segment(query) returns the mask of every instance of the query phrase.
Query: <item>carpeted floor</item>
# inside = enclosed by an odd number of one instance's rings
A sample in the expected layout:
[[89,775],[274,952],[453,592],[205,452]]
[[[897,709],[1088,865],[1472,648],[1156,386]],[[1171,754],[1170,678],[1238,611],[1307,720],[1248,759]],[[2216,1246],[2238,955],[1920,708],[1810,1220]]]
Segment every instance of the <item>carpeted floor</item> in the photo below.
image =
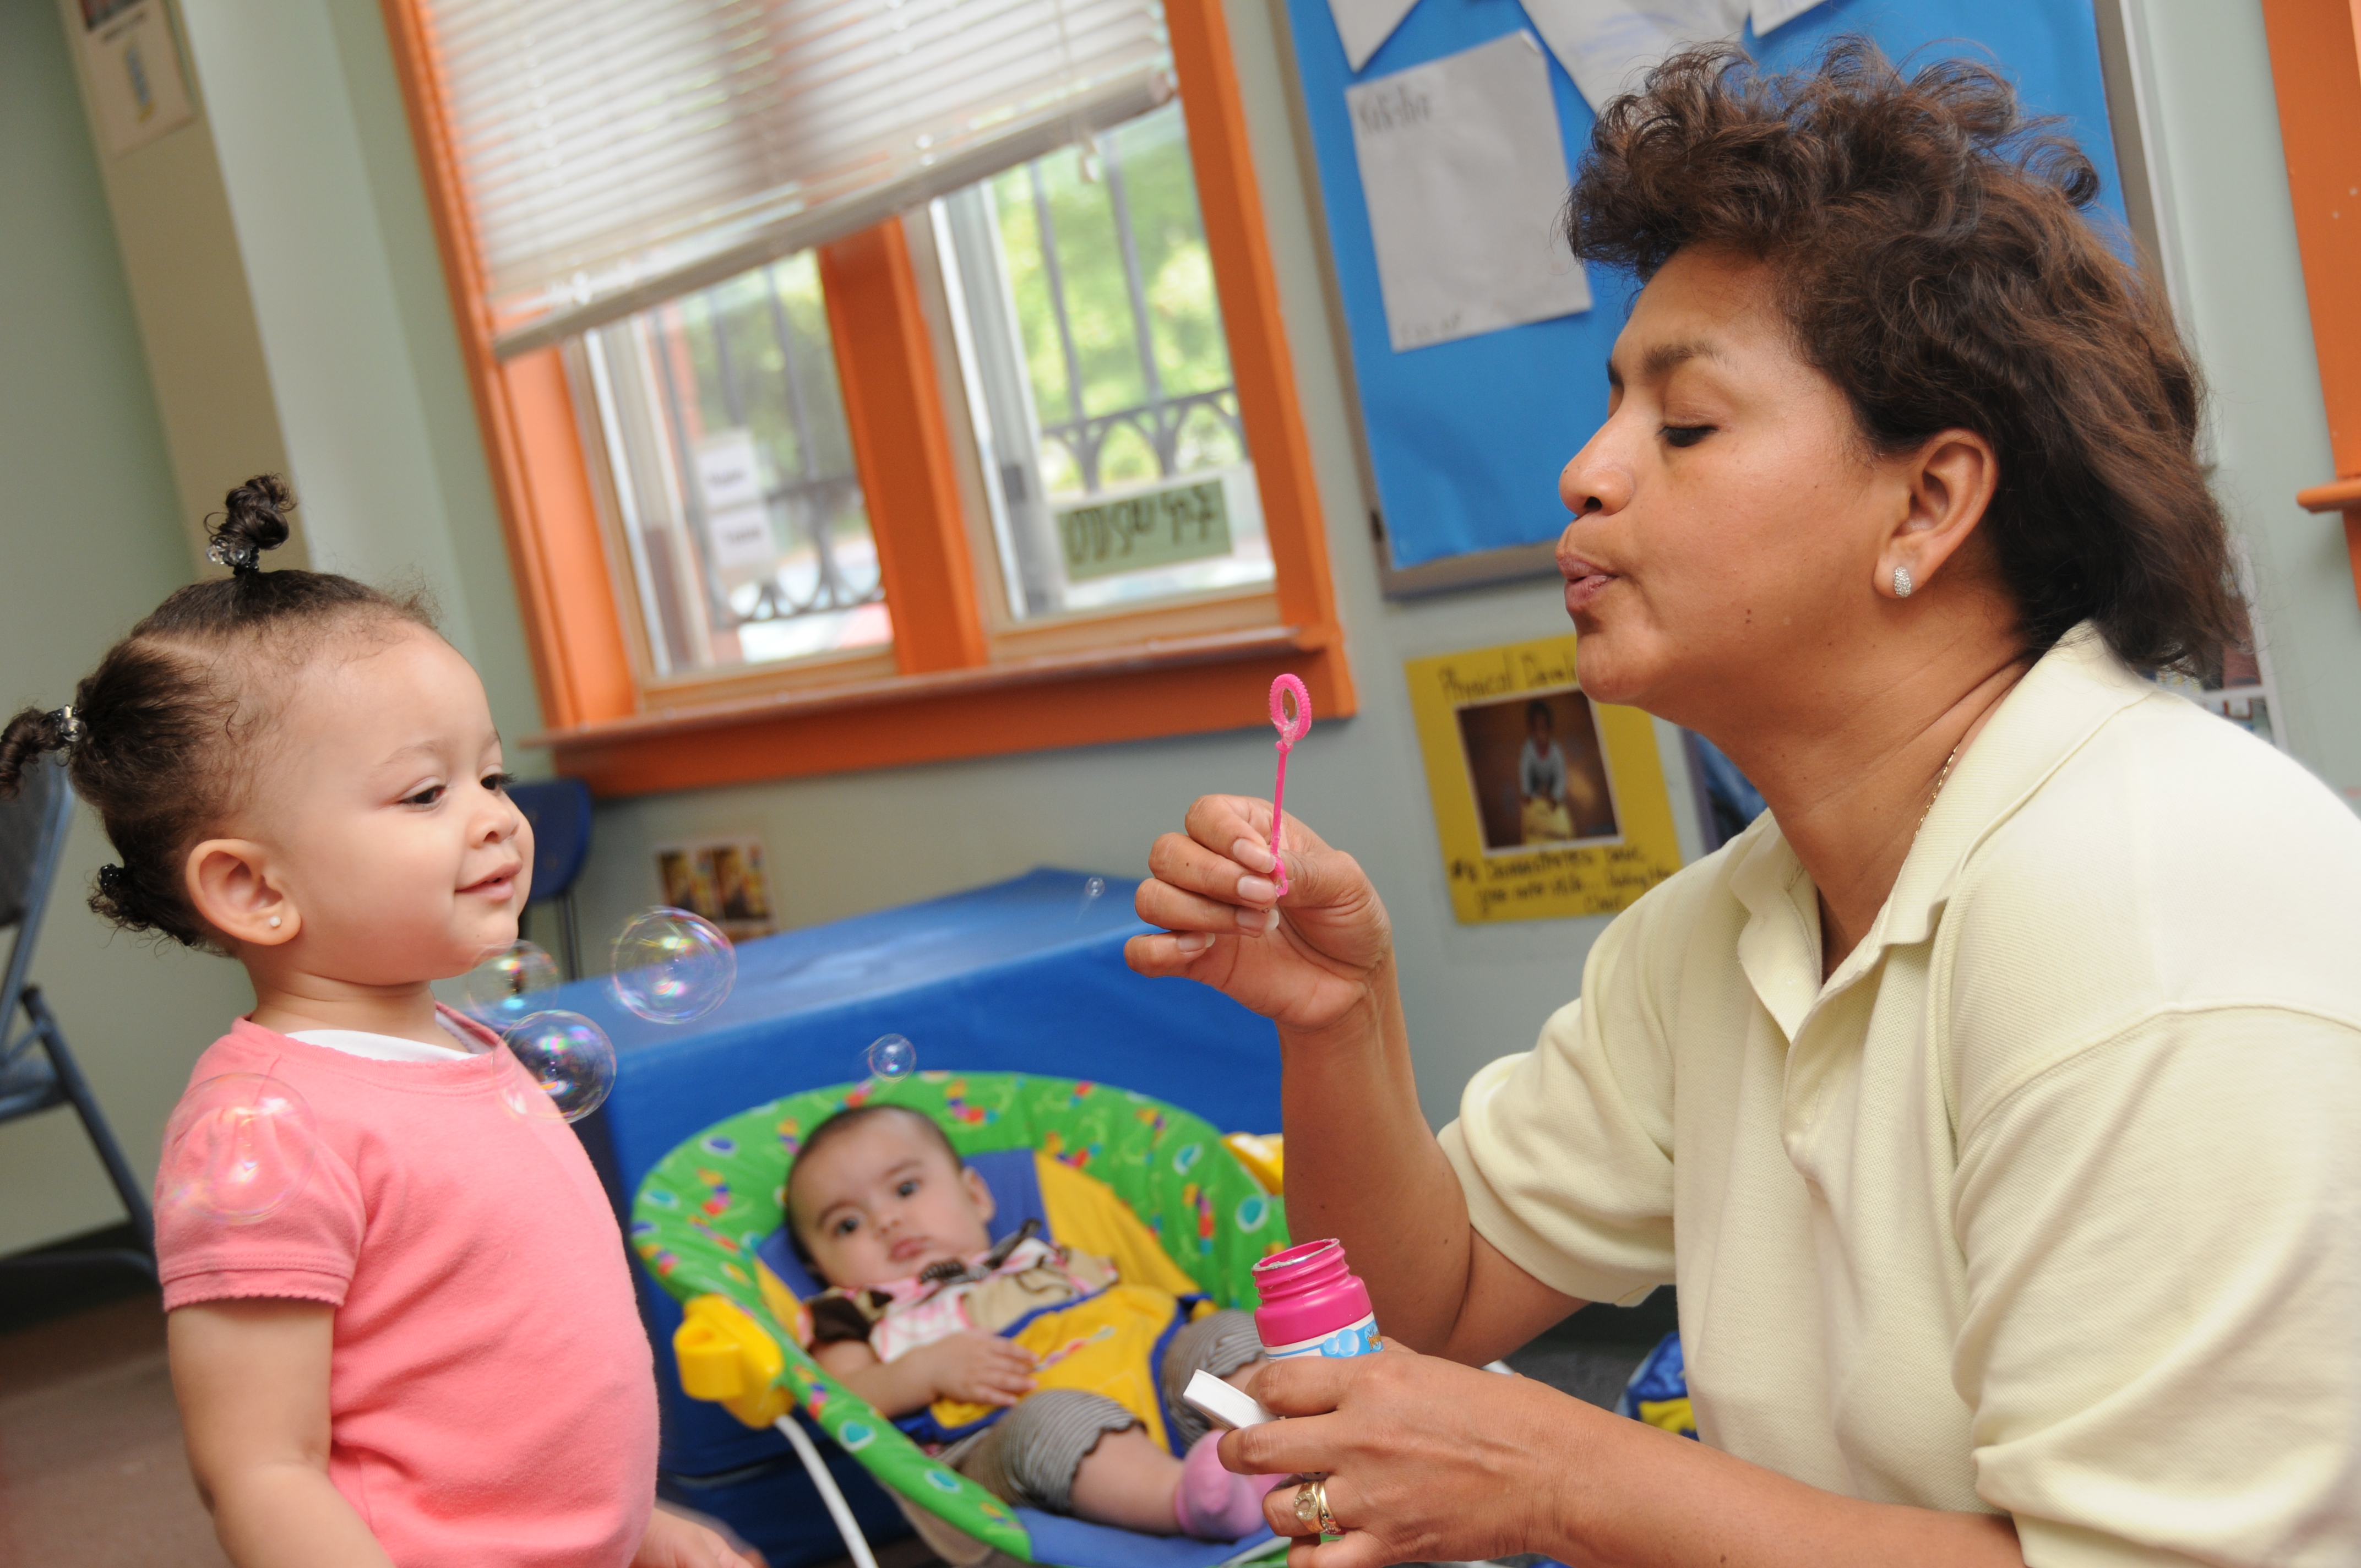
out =
[[188,1474],[165,1361],[163,1316],[152,1290],[0,1336],[0,1566],[31,1568],[227,1568]]

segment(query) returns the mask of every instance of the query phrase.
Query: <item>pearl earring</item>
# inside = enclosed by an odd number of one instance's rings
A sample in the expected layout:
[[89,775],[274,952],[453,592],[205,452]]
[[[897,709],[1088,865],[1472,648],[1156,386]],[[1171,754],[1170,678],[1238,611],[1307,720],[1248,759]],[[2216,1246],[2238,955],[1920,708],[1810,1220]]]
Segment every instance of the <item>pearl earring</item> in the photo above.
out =
[[1896,566],[1894,570],[1892,579],[1894,591],[1897,599],[1906,599],[1914,592],[1914,581],[1908,569],[1905,566]]
[[268,924],[271,928],[279,928],[281,925],[281,916],[274,915],[269,917]]

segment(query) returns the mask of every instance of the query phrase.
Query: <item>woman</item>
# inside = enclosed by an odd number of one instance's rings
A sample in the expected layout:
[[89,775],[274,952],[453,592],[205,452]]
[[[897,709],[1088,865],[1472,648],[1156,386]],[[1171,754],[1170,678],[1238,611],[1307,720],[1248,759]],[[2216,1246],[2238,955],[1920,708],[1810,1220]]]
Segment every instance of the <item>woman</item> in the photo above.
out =
[[[1679,57],[1602,115],[1568,210],[1576,254],[1634,268],[1647,281],[1611,357],[1609,417],[1561,476],[1572,520],[1558,548],[1585,690],[1701,730],[1761,786],[1769,813],[1614,921],[1534,1050],[1481,1070],[1439,1139],[1421,1118],[1383,905],[1351,859],[1290,823],[1288,897],[1274,902],[1264,802],[1209,797],[1154,849],[1133,966],[1218,986],[1280,1025],[1291,1230],[1340,1236],[1372,1289],[1389,1354],[1266,1368],[1255,1392],[1290,1420],[1224,1440],[1234,1469],[1326,1474],[1271,1496],[1271,1521],[1295,1535],[1323,1497],[1341,1540],[1295,1548],[1295,1568],[1543,1552],[1569,1563],[2073,1564],[2361,1562],[2361,823],[2291,762],[2135,673],[2202,663],[2245,637],[2220,519],[2194,457],[2197,382],[2163,306],[2080,215],[2098,182],[2079,151],[2027,129],[1997,76],[1954,63],[1905,80],[1863,43],[1806,75],[1766,82],[1727,50]],[[1591,1299],[1629,1302],[1674,1279],[1701,1445],[1477,1369]]]

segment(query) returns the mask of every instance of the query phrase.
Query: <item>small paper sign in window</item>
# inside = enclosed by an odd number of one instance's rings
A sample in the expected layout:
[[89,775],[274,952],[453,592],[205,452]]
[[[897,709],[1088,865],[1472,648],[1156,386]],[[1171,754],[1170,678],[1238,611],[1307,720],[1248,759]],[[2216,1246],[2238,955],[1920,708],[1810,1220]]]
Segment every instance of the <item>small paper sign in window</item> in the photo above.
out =
[[1232,554],[1233,545],[1224,482],[1220,478],[1170,487],[1058,510],[1056,515],[1068,581],[1079,582]]

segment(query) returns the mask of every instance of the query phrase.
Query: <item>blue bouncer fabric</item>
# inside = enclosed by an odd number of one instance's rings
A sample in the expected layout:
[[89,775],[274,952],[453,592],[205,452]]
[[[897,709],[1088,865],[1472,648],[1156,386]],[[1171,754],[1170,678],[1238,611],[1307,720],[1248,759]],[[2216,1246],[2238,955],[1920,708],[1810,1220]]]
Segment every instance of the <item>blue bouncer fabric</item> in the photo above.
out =
[[[1097,899],[1087,897],[1088,873],[1045,869],[964,894],[741,944],[736,988],[718,1010],[685,1026],[640,1020],[617,1003],[603,980],[576,982],[553,992],[551,1005],[586,1013],[607,1030],[618,1048],[618,1080],[604,1108],[579,1126],[621,1212],[651,1168],[692,1134],[763,1100],[863,1075],[866,1046],[889,1032],[916,1043],[918,1070],[1015,1071],[1107,1080],[1180,1105],[1224,1129],[1276,1130],[1279,1124],[1278,1047],[1273,1025],[1204,986],[1138,977],[1123,963],[1124,942],[1149,929],[1133,916],[1126,881]],[[641,1297],[653,1340],[664,1427],[661,1466],[675,1477],[717,1477],[790,1454],[784,1437],[744,1428],[715,1406],[682,1395],[668,1347],[681,1313],[669,1294],[640,1277]]]

